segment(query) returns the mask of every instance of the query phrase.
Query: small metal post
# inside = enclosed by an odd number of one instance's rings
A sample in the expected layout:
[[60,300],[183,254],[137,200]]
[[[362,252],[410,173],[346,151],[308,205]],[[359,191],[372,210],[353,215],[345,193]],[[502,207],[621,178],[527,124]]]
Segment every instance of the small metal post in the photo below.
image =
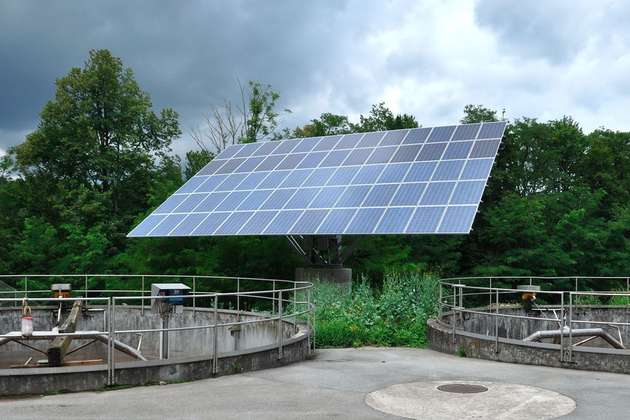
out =
[[[89,297],[88,296],[88,277],[89,276],[85,275],[84,282],[84,290],[85,298]],[[87,306],[87,302],[86,300],[86,304]]]
[[[459,291],[459,305],[458,305],[460,309],[463,309],[463,288],[460,282]],[[462,327],[463,329],[463,312],[460,311],[459,314],[459,320]]]
[[456,342],[456,324],[455,326],[456,321],[457,303],[456,304],[457,291],[456,287],[453,283],[452,287],[453,291],[453,306],[451,315],[452,333],[452,341],[454,345]]
[[577,293],[578,289],[578,279],[579,278],[575,277],[575,290]]
[[[315,343],[314,340],[314,323],[311,322],[312,311],[311,310],[311,301],[310,297],[311,293],[310,286],[307,290],[307,332],[309,336],[308,339],[308,351],[310,355],[312,349],[314,350]],[[312,347],[311,346],[311,340],[313,340]]]
[[112,342],[111,319],[111,297],[109,297],[107,301],[107,311],[104,315],[104,319],[106,319],[107,339],[108,337],[107,346],[107,365],[108,377],[107,381],[108,385],[113,385],[111,364],[112,358]]
[[25,276],[24,278],[24,282],[25,286],[24,285],[25,298],[28,298],[28,276]]
[[240,314],[240,278],[237,278],[237,321],[240,322],[241,315]]
[[499,311],[499,289],[496,289],[495,320],[495,353],[499,354],[498,353],[498,348],[499,342],[498,333],[499,329],[498,325]]
[[283,313],[283,302],[282,289],[278,293],[278,315],[279,313],[278,320],[278,332],[279,336],[278,351],[278,358],[279,360],[283,358],[283,327],[282,323]]
[[193,277],[192,279],[193,289],[192,294],[193,292],[192,302],[193,300],[193,318],[196,317],[196,277]]
[[569,317],[568,321],[569,329],[569,337],[568,350],[569,348],[568,355],[568,362],[572,362],[572,350],[573,346],[572,333],[572,326],[573,304],[573,300],[572,298],[573,294],[569,292]]
[[145,275],[141,276],[141,314],[143,317],[144,313],[144,309],[145,303],[144,305],[145,287]]
[[489,290],[490,288],[489,295],[489,305],[488,309],[491,310],[492,300],[492,278],[489,278]]
[[116,297],[112,297],[112,308],[110,320],[110,336],[111,358],[110,364],[111,368],[111,383],[113,386],[116,382],[115,377],[115,338],[116,340],[115,333],[115,321],[116,301]]
[[272,283],[273,285],[272,292],[273,290],[272,297],[272,316],[275,312],[275,309],[276,305],[275,300],[276,282],[274,279]]
[[213,338],[213,364],[212,368],[213,372],[213,375],[216,375],[218,371],[218,312],[218,296],[219,295],[215,294],[214,299],[214,306],[213,311],[214,315]]
[[[297,312],[297,286],[295,280],[293,283],[294,292],[293,295],[293,306],[292,310],[294,314]],[[294,325],[297,329],[297,317],[295,314],[293,318]]]
[[442,308],[443,302],[443,286],[441,281],[440,280],[439,287],[439,297],[438,318],[440,322],[442,321],[442,317],[443,307]]
[[560,361],[563,362],[564,360],[564,351],[565,345],[564,340],[564,336],[566,321],[565,316],[564,297],[564,293],[561,293],[561,322],[560,327],[561,331],[560,338]]

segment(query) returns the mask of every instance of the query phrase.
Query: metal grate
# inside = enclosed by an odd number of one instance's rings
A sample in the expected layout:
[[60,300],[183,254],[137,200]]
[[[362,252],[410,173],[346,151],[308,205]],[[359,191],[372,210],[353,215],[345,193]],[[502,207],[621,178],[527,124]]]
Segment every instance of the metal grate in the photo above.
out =
[[460,384],[454,383],[452,384],[446,384],[438,386],[437,389],[440,391],[453,393],[466,394],[479,393],[488,391],[487,387],[481,385],[465,384]]

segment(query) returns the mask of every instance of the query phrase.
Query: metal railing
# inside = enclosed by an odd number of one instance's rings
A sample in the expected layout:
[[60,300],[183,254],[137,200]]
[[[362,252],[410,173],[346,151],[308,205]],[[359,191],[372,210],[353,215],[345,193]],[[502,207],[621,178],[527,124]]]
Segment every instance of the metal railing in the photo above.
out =
[[[592,325],[616,329],[620,342],[623,346],[622,328],[626,337],[630,336],[630,319],[619,320],[597,319],[575,319],[576,310],[588,307],[593,308],[608,309],[621,307],[630,310],[630,277],[596,277],[578,276],[556,277],[534,276],[490,276],[488,277],[462,277],[442,279],[439,294],[439,320],[450,329],[455,344],[458,331],[468,332],[465,318],[473,315],[488,317],[490,321],[485,333],[476,332],[494,340],[495,353],[499,351],[500,339],[521,339],[526,345],[525,337],[510,336],[510,320],[519,320],[523,322],[537,322],[544,325],[551,325],[555,331],[548,334],[558,339],[559,358],[561,362],[572,362],[574,349],[578,346],[586,347],[593,337],[574,343],[574,333],[587,331],[583,327]],[[523,293],[535,293],[537,302],[528,310],[519,311],[523,306]],[[605,290],[589,290],[594,287],[598,287]],[[508,313],[511,309],[515,313]]]
[[[285,338],[283,332],[285,323],[292,323],[296,330],[298,323],[305,325],[309,352],[314,350],[313,324],[314,308],[311,298],[312,283],[278,279],[220,276],[87,274],[53,275],[0,275],[0,280],[18,286],[13,290],[0,290],[0,305],[6,304],[18,308],[26,297],[30,305],[36,303],[50,308],[63,302],[73,303],[80,300],[85,306],[100,307],[103,311],[103,331],[89,331],[90,335],[99,335],[107,337],[107,354],[108,384],[113,385],[116,381],[116,359],[114,355],[117,337],[127,334],[156,334],[184,333],[188,331],[207,330],[212,334],[212,351],[206,355],[212,357],[213,374],[218,373],[218,333],[219,329],[263,323],[277,323],[277,338],[278,358],[282,360]],[[140,303],[132,307],[138,308],[142,317],[154,300],[174,298],[183,298],[185,308],[195,315],[202,310],[212,314],[212,323],[171,327],[124,329],[116,327],[116,313],[123,308],[129,308],[129,302]],[[181,282],[191,287],[191,294],[179,296],[151,296],[150,284],[164,280]],[[60,298],[40,296],[51,293],[49,284],[67,282],[84,287],[71,291],[76,297]],[[121,279],[129,284],[133,282],[139,287],[127,289],[106,287]],[[86,333],[58,332],[49,336],[85,338]],[[219,311],[232,313],[235,320],[223,322],[219,319]],[[17,339],[16,334],[0,334],[0,339]],[[47,284],[45,288],[34,288],[33,284]],[[209,303],[200,305],[204,300]]]

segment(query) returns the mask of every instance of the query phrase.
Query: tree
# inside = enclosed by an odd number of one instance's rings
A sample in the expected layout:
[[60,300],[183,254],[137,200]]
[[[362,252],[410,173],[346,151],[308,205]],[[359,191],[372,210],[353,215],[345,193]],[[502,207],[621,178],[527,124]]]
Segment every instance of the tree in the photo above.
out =
[[380,103],[373,105],[367,116],[360,115],[360,121],[355,127],[355,132],[363,132],[389,130],[409,128],[414,128],[418,127],[418,123],[412,115],[406,114],[402,114],[394,115],[392,111],[386,107],[384,102],[380,102]]
[[192,177],[196,174],[216,156],[212,153],[207,150],[203,149],[202,150],[190,151],[186,153],[186,165],[184,170],[184,174],[186,181]]
[[149,95],[141,90],[134,78],[132,70],[124,67],[122,61],[107,50],[92,50],[83,68],[72,68],[68,75],[57,80],[55,98],[45,104],[37,130],[27,136],[26,141],[14,149],[18,167],[22,173],[48,177],[52,180],[75,186],[83,185],[109,195],[113,213],[118,214],[122,207],[138,209],[139,192],[147,189],[149,173],[154,165],[154,159],[164,157],[170,150],[171,142],[180,135],[177,113],[169,108],[163,109],[159,115],[153,112]]
[[301,127],[297,127],[293,132],[293,137],[311,137],[353,133],[353,125],[349,121],[347,116],[328,113],[322,113],[319,119],[314,119],[309,123]]
[[[279,113],[276,109],[280,96],[278,92],[272,89],[271,85],[266,85],[256,81],[249,81],[247,91],[239,84],[241,106],[236,108],[230,100],[224,100],[221,105],[213,106],[210,111],[204,118],[205,127],[192,130],[191,135],[199,147],[207,153],[218,153],[231,145],[241,143],[249,143],[281,137],[277,130]],[[285,108],[284,112],[291,112]]]
[[482,105],[477,105],[469,104],[464,107],[464,116],[461,120],[462,124],[482,122],[491,122],[498,121],[496,111],[485,107]]

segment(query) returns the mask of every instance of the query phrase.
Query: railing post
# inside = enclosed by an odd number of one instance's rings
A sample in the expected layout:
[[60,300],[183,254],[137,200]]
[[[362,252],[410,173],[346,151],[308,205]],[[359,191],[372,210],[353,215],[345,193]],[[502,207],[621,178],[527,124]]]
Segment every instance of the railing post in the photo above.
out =
[[111,303],[112,297],[108,297],[107,304],[107,312],[103,315],[107,319],[106,323],[107,335],[108,340],[107,341],[107,365],[108,377],[107,382],[109,386],[113,385],[112,371],[111,367],[112,357],[112,342],[111,319]]
[[578,279],[579,278],[575,277],[575,290],[577,293],[578,289]]
[[144,305],[145,287],[145,277],[143,274],[141,277],[141,314],[143,317],[144,313],[144,309],[145,303]]
[[196,316],[196,277],[193,276],[192,280],[193,288],[193,295],[192,299],[193,303],[193,318],[197,317]]
[[239,323],[241,318],[240,311],[240,278],[237,278],[237,320]]
[[489,281],[489,290],[490,288],[489,295],[489,305],[488,309],[491,310],[492,300],[493,296],[492,295],[492,279],[490,276]]
[[456,342],[456,327],[455,323],[456,323],[457,302],[456,297],[457,299],[457,290],[455,284],[452,284],[453,294],[453,306],[451,315],[452,333],[452,341],[454,345]]
[[276,295],[275,297],[276,286],[276,282],[274,279],[272,283],[273,284],[272,289],[273,293],[272,294],[272,315],[275,314],[276,303],[275,301]]
[[278,293],[278,332],[279,336],[278,349],[278,358],[279,360],[283,358],[283,326],[282,322],[283,314],[283,302],[282,289]]
[[[295,280],[293,283],[294,292],[293,295],[293,306],[292,310],[294,314],[298,312],[297,307],[297,286]],[[294,315],[293,320],[295,328],[297,328],[297,315]]]
[[[311,322],[311,317],[313,314],[311,308],[311,287],[307,287],[307,330],[309,335],[308,340],[308,351],[310,355],[312,349],[313,351],[315,347],[314,325],[314,322]],[[313,342],[311,349],[311,339]]]
[[568,321],[569,327],[569,340],[568,347],[569,345],[568,358],[568,362],[572,362],[572,350],[573,346],[572,331],[572,327],[573,305],[573,297],[572,299],[573,294],[569,291],[569,317]]
[[441,323],[443,316],[442,317],[443,310],[443,285],[441,279],[439,282],[439,298],[438,317],[438,318]]
[[115,374],[115,338],[116,340],[115,331],[115,321],[116,301],[116,297],[112,297],[112,307],[110,321],[110,336],[111,358],[110,362],[111,372],[111,384],[115,385],[116,381]]
[[24,279],[25,288],[24,289],[25,294],[25,298],[28,298],[28,276],[25,276]]
[[213,375],[216,375],[218,372],[218,296],[219,295],[215,294],[214,299],[213,318],[214,316],[213,337],[213,365],[212,367]]
[[[86,299],[88,296],[88,277],[89,276],[85,275],[84,280],[84,293]],[[86,303],[87,305],[87,300]]]
[[498,353],[498,346],[499,344],[498,333],[499,327],[498,329],[499,308],[499,290],[497,287],[496,292],[495,313],[495,353],[499,354]]
[[564,340],[564,336],[566,321],[565,317],[564,296],[564,292],[561,292],[561,318],[560,331],[561,329],[560,338],[560,361],[563,362],[564,360],[564,351],[565,345]]

